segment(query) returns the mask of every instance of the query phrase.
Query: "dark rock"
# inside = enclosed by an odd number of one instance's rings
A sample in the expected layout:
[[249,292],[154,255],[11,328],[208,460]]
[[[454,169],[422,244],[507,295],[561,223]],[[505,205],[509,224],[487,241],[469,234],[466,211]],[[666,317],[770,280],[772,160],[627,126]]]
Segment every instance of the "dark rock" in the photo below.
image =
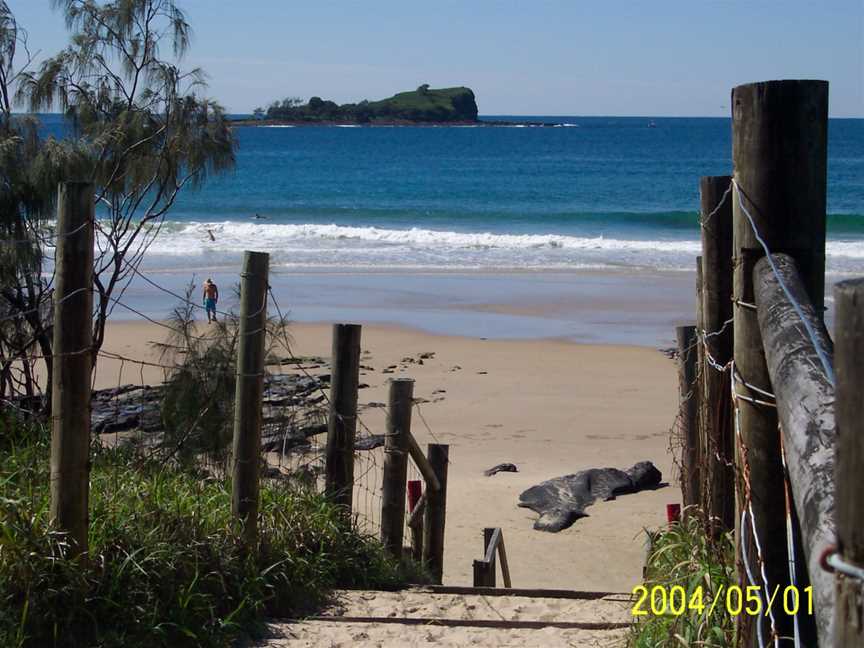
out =
[[383,446],[385,442],[385,436],[382,434],[374,434],[358,438],[355,442],[355,450],[367,451]]
[[488,477],[496,474],[500,472],[518,472],[517,468],[514,464],[510,463],[501,463],[489,469],[484,471],[484,475]]
[[662,474],[651,462],[642,461],[625,471],[612,468],[594,468],[549,480],[528,489],[520,495],[519,506],[529,508],[540,514],[534,525],[534,529],[555,532],[569,528],[577,519],[587,516],[585,509],[597,500],[612,500],[618,495],[656,488],[661,485]]

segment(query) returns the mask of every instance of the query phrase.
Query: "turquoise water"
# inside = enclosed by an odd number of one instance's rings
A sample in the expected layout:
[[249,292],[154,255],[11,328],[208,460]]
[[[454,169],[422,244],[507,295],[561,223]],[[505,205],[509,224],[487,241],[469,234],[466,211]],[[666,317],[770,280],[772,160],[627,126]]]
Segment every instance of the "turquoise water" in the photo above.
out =
[[[728,118],[519,117],[514,119],[563,123],[561,127],[340,128],[336,127],[274,128],[238,127],[238,163],[234,172],[210,181],[202,191],[184,194],[170,214],[164,233],[151,248],[148,266],[235,265],[243,249],[269,250],[272,264],[289,268],[410,269],[559,269],[633,266],[655,269],[692,270],[699,249],[697,220],[699,176],[728,174],[731,170],[731,126]],[[845,273],[864,269],[864,120],[831,120],[829,130],[829,271]]]

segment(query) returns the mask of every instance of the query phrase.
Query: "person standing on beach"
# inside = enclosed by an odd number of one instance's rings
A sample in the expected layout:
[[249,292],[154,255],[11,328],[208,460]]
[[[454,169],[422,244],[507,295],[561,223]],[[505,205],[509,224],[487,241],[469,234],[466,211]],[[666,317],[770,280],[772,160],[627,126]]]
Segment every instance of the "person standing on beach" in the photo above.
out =
[[219,297],[218,288],[215,283],[212,282],[211,278],[208,278],[203,285],[203,299],[208,318],[208,323],[216,322],[216,305]]

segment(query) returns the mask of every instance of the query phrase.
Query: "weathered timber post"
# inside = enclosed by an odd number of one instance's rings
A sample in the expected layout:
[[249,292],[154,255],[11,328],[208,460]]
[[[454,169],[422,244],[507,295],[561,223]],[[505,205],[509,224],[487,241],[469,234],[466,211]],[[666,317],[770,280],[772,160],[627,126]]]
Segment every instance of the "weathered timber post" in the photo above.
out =
[[444,535],[445,529],[447,480],[449,457],[449,446],[445,444],[429,444],[427,454],[428,460],[434,471],[440,485],[439,489],[427,488],[426,493],[427,498],[424,525],[423,562],[427,567],[435,583],[441,584],[443,576]]
[[[817,645],[817,630],[823,646],[830,642],[834,617],[834,579],[821,567],[820,558],[835,539],[834,508],[834,468],[836,432],[834,409],[835,389],[832,383],[832,343],[822,321],[822,314],[813,308],[804,289],[793,258],[784,254],[772,254],[773,269],[765,257],[757,262],[754,271],[754,294],[769,374],[774,388],[794,506],[790,512],[791,526],[796,532],[793,537],[796,564],[805,564],[807,569],[796,569],[796,588],[803,592],[809,583],[812,587],[815,620],[805,612],[798,616],[803,645]],[[789,543],[785,536],[772,541]]]
[[350,513],[353,499],[354,472],[354,446],[356,427],[359,373],[361,326],[354,324],[334,324],[333,329],[331,364],[331,385],[325,470],[326,474],[325,491],[332,501],[342,506]]
[[496,587],[496,570],[497,572],[496,550],[492,545],[493,537],[495,533],[495,528],[484,528],[483,532],[484,540],[484,557],[489,557],[490,551],[488,550],[492,547],[491,559],[488,563],[487,580],[486,584],[490,587]]
[[473,561],[473,583],[474,587],[496,587],[496,569],[495,552],[491,552],[491,561],[487,560],[490,555],[490,548],[495,529],[493,528],[484,528],[483,533],[483,559]]
[[703,512],[707,508],[705,504],[706,494],[705,469],[707,441],[705,433],[705,356],[701,335],[704,329],[703,297],[702,293],[703,281],[703,261],[702,256],[697,256],[696,263],[696,322],[695,339],[696,358],[694,394],[696,398],[696,419],[695,423],[697,446],[695,459],[698,473],[698,498],[697,505]]
[[381,531],[382,544],[397,558],[402,558],[404,530],[409,438],[411,431],[411,418],[414,380],[406,378],[399,378],[390,380],[388,417],[386,428],[382,490]]
[[260,455],[260,441],[262,417],[262,401],[267,310],[267,298],[269,267],[269,257],[267,253],[246,251],[244,255],[240,300],[239,339],[236,367],[235,404],[232,449],[232,513],[241,521],[243,539],[251,546],[256,540],[259,503]]
[[[838,554],[843,560],[860,568],[864,565],[864,498],[861,494],[861,477],[864,472],[864,420],[861,415],[861,397],[864,392],[864,278],[839,283],[834,287],[835,305],[835,353],[836,393],[835,416],[839,434],[836,461],[836,517]],[[836,574],[836,587],[835,648],[864,648],[864,584],[854,578]]]
[[89,465],[92,352],[92,302],[94,229],[94,188],[92,184],[67,182],[59,184],[57,225],[56,274],[54,307],[52,399],[51,482],[50,516],[58,529],[66,533],[70,544],[70,556],[88,552]]
[[[752,217],[759,234],[772,252],[788,252],[798,263],[806,290],[817,312],[823,307],[826,216],[827,120],[828,83],[820,81],[774,81],[738,86],[732,90],[733,156],[733,224],[734,357],[736,371],[745,382],[770,392],[771,388],[756,313],[749,304],[753,303],[753,266],[764,253],[747,213]],[[785,501],[776,410],[740,399],[738,404],[741,435],[749,468],[753,520],[761,545],[769,593],[789,585],[787,545],[775,539],[785,537]],[[787,638],[793,634],[792,619],[774,608],[778,634]],[[758,617],[741,617],[743,635],[755,643],[756,635],[750,626]],[[759,394],[736,382],[735,389],[746,396],[759,398]],[[747,554],[756,556],[752,544]],[[739,464],[741,475],[745,466]]]
[[418,563],[422,562],[423,528],[423,521],[425,514],[425,497],[421,492],[421,480],[408,481],[408,499],[410,515],[408,524],[411,534],[411,551],[412,559]]
[[697,418],[699,396],[696,378],[697,352],[696,326],[676,326],[678,357],[679,395],[681,426],[683,441],[681,482],[684,506],[698,505],[700,500],[699,449]]
[[[715,176],[700,178],[702,261],[702,301],[703,329],[706,334],[703,353],[717,365],[724,366],[732,359],[733,332],[732,317],[732,260],[733,254],[731,176]],[[721,530],[732,530],[735,524],[734,443],[729,386],[729,372],[720,372],[707,361],[703,367],[703,388],[705,396],[702,425],[705,442],[706,477],[705,510],[708,519]]]

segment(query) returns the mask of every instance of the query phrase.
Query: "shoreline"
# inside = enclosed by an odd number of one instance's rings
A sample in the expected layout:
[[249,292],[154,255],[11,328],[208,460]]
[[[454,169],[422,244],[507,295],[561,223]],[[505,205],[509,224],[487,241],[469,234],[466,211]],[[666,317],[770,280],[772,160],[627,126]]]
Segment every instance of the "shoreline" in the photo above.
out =
[[[278,267],[271,272],[270,283],[275,300],[270,309],[276,314],[276,306],[293,321],[307,323],[350,321],[373,325],[388,325],[433,334],[479,339],[559,339],[588,344],[629,345],[653,348],[673,346],[675,325],[691,319],[695,308],[695,272],[636,273],[625,271],[516,272],[510,273],[480,272],[310,272],[281,271]],[[125,295],[125,301],[153,319],[163,320],[180,301],[164,289],[181,296],[191,280],[198,284],[209,275],[224,294],[219,308],[225,312],[237,306],[232,290],[239,279],[239,267],[190,272],[177,270],[143,271],[159,288],[136,276]],[[120,307],[114,310],[114,319],[134,319],[137,315]],[[198,305],[198,286],[193,293],[194,304]]]

